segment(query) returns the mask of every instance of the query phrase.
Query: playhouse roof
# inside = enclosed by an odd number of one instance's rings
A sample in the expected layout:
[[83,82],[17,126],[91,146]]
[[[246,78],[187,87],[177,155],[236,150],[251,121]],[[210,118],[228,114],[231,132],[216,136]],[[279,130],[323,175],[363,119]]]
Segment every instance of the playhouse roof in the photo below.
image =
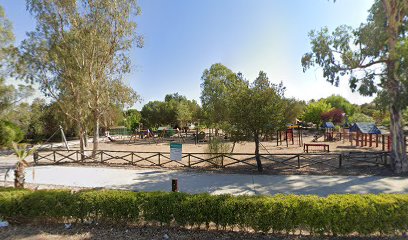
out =
[[373,123],[361,122],[357,122],[359,123],[356,123],[350,127],[350,132],[355,132],[359,131],[364,134],[382,134],[380,129]]
[[324,124],[324,128],[335,128],[334,124],[331,122],[325,122]]

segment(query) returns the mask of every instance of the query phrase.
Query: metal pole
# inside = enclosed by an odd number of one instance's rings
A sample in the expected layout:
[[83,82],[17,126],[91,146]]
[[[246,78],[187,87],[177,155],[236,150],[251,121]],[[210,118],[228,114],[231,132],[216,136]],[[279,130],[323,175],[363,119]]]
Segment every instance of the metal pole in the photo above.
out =
[[61,125],[59,125],[59,126],[61,133],[62,137],[62,141],[64,142],[66,147],[68,151],[70,150],[65,136],[63,129]]

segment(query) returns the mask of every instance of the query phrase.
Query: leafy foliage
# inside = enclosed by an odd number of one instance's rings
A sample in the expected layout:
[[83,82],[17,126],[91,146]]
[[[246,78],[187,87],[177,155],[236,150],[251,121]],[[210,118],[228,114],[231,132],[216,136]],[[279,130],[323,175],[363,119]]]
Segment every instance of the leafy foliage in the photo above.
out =
[[22,43],[17,53],[19,57],[16,73],[28,81],[39,83],[41,89],[47,96],[52,98],[68,118],[75,122],[80,140],[80,147],[83,151],[83,141],[87,130],[92,129],[94,133],[93,155],[97,153],[100,121],[110,122],[112,118],[116,117],[116,109],[131,106],[138,100],[138,96],[134,90],[126,84],[124,77],[130,70],[130,61],[128,55],[133,44],[141,48],[143,41],[136,31],[135,16],[140,15],[140,9],[137,4],[136,0],[129,0],[117,1],[113,4],[103,0],[87,1],[29,0],[26,7],[36,20],[36,26],[35,31],[28,33],[28,37]]
[[141,121],[141,114],[138,110],[134,109],[128,109],[128,110],[124,112],[125,117],[126,121],[125,120],[125,125],[129,131],[130,130],[133,131],[138,128],[139,124]]
[[354,115],[349,118],[349,122],[351,123],[362,122],[374,122],[374,119],[371,117],[362,113],[355,113]]
[[322,119],[321,118],[322,114],[326,113],[332,110],[332,106],[327,102],[323,99],[316,102],[310,102],[305,109],[304,113],[303,114],[302,119],[307,122],[311,122],[315,124],[316,124],[318,128],[322,123]]
[[296,120],[301,117],[307,105],[305,101],[295,100],[297,99],[291,98],[289,99],[284,99],[285,105],[285,118],[287,123],[296,123]]
[[323,122],[332,122],[337,125],[342,124],[344,119],[344,112],[340,109],[333,109],[328,112],[322,114],[321,117],[321,118]]
[[228,118],[228,113],[225,111],[228,107],[228,100],[229,92],[237,80],[237,75],[225,66],[219,63],[217,63],[212,65],[209,69],[205,69],[201,78],[202,79],[201,88],[201,95],[200,97],[202,105],[204,115],[208,126],[218,128],[226,122]]
[[208,142],[208,143],[206,147],[206,152],[211,154],[210,155],[211,160],[209,160],[211,163],[217,166],[222,166],[221,162],[223,159],[223,157],[218,157],[220,153],[227,153],[231,151],[231,147],[229,143],[224,142],[219,138],[215,138]]
[[19,127],[12,123],[7,121],[0,121],[0,146],[9,147],[11,146],[13,142],[19,142],[23,140],[24,136],[24,134]]
[[325,101],[333,107],[333,108],[342,110],[343,112],[349,116],[353,115],[356,112],[357,108],[354,104],[351,104],[348,100],[343,97],[339,95],[332,95],[326,98],[325,97]]
[[67,190],[41,190],[35,191],[0,188],[0,217],[9,220],[23,218],[32,221],[37,220],[59,222],[86,220],[111,224],[132,223],[156,223],[186,227],[214,225],[218,228],[237,228],[265,232],[286,233],[304,229],[313,235],[343,235],[393,234],[406,231],[408,218],[408,195],[404,194],[358,195],[349,194],[345,195],[331,195],[327,197],[319,197],[311,195],[240,196],[220,195],[153,192],[133,192],[110,190],[97,190],[74,192]]
[[152,127],[165,126],[169,125],[181,127],[186,127],[188,123],[192,123],[198,121],[200,117],[201,108],[200,107],[195,100],[189,100],[184,96],[174,93],[176,94],[169,94],[165,96],[165,101],[151,101],[144,105],[141,111],[141,120],[143,124],[147,127]]
[[14,152],[19,160],[19,161],[23,162],[27,165],[29,164],[24,160],[28,157],[33,154],[36,150],[36,148],[33,148],[29,149],[27,144],[18,144],[15,142],[13,142],[12,145]]
[[341,77],[348,78],[350,88],[354,91],[356,90],[362,95],[371,96],[380,90],[386,96],[390,113],[390,133],[392,139],[391,162],[395,172],[408,172],[408,160],[402,125],[401,111],[408,106],[408,101],[406,61],[408,52],[405,46],[408,38],[406,34],[408,27],[408,2],[404,0],[376,0],[370,9],[367,21],[354,30],[348,26],[338,26],[331,34],[326,26],[319,31],[312,30],[309,34],[312,51],[303,55],[301,62],[304,71],[314,66],[321,66],[323,73],[323,77],[332,84],[338,86]]

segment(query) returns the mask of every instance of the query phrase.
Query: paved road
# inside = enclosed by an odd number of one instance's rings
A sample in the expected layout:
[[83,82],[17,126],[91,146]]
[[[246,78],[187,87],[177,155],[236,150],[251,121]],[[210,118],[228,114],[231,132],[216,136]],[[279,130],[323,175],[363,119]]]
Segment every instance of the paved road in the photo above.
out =
[[[99,188],[126,189],[136,191],[170,191],[171,187],[171,179],[177,178],[179,182],[179,190],[185,192],[194,193],[207,192],[213,194],[222,194],[226,193],[238,195],[243,194],[253,195],[260,194],[275,194],[279,193],[308,194],[316,194],[322,196],[337,193],[408,193],[408,178],[398,177],[363,176],[322,176],[300,175],[260,175],[205,173],[150,169],[137,170],[133,169],[78,167],[58,166],[40,166],[34,168],[34,180],[32,168],[27,169],[26,181],[30,183],[39,184],[48,184],[78,187],[92,187]],[[0,180],[4,180],[4,171],[0,172]],[[9,182],[12,178],[10,172]]]

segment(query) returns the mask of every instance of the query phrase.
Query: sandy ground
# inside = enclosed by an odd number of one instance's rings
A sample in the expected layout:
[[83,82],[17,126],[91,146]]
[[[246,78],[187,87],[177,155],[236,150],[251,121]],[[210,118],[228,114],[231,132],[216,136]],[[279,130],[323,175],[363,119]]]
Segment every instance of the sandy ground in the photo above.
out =
[[[206,152],[207,148],[207,142],[202,142],[195,144],[191,137],[185,137],[182,139],[178,137],[163,139],[138,139],[129,141],[129,137],[116,137],[114,142],[109,141],[107,138],[102,138],[98,148],[105,150],[135,151],[142,152],[170,152],[170,142],[174,142],[183,143],[183,153],[199,153]],[[334,142],[323,141],[323,137],[320,137],[317,142],[312,142],[314,134],[314,132],[310,132],[305,131],[303,135],[303,143],[309,143],[328,144],[330,147],[330,152],[370,151],[382,151],[381,142],[377,148],[374,143],[372,147],[364,146],[366,147],[356,147],[353,141],[353,147],[348,140],[332,141]],[[276,140],[266,141],[261,141],[260,153],[303,153],[303,147],[299,145],[298,135],[295,130],[294,142],[289,141],[288,147],[284,141],[277,146]],[[236,143],[233,153],[254,153],[255,149],[255,144],[251,142]],[[232,142],[225,141],[229,144],[232,148]],[[87,149],[91,149],[92,145],[90,143]],[[78,149],[77,145],[74,149]]]

